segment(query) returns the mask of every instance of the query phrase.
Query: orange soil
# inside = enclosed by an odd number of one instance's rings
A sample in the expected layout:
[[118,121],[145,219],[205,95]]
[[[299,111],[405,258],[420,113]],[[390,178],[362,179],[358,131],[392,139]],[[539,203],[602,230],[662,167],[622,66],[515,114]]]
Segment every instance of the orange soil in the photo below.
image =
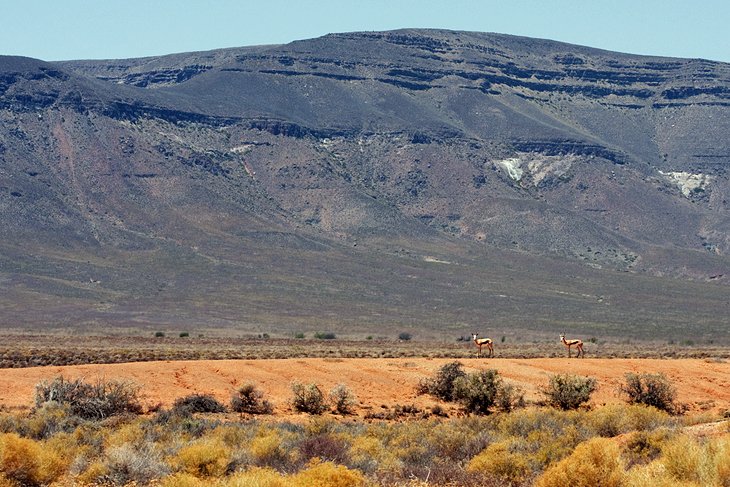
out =
[[[315,382],[326,392],[339,383],[345,384],[360,400],[359,414],[364,415],[368,411],[379,411],[383,406],[410,405],[426,408],[438,403],[432,397],[416,395],[415,388],[422,378],[432,377],[437,369],[453,359],[402,358],[360,359],[310,359],[187,361],[142,362],[136,363],[7,369],[0,371],[0,407],[25,408],[33,405],[34,388],[37,383],[61,375],[69,379],[81,377],[88,382],[117,379],[131,380],[140,386],[145,404],[170,406],[176,399],[194,393],[211,394],[227,405],[234,389],[247,381],[253,381],[274,404],[277,414],[290,415],[291,381],[296,380],[306,383]],[[599,387],[592,400],[596,404],[622,401],[616,390],[627,372],[664,373],[677,388],[679,401],[688,405],[693,414],[707,409],[722,413],[730,408],[730,364],[696,359],[578,359],[556,358],[534,359],[466,359],[460,361],[468,372],[482,368],[495,368],[507,380],[523,388],[529,401],[540,399],[539,389],[553,373],[568,373],[596,377]]]

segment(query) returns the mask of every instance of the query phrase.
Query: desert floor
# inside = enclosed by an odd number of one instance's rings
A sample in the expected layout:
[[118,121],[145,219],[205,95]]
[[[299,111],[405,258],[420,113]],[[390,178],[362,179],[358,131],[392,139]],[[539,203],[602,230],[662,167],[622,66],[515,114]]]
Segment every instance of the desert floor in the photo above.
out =
[[[357,412],[361,416],[387,408],[409,405],[428,408],[438,403],[434,398],[416,394],[416,387],[421,379],[431,377],[439,368],[454,359],[404,358],[298,358],[294,359],[220,360],[139,362],[119,364],[38,367],[0,370],[0,407],[7,409],[23,409],[33,407],[34,389],[38,382],[62,375],[69,379],[81,377],[88,382],[99,380],[130,380],[139,385],[144,403],[149,407],[160,405],[168,407],[177,399],[193,393],[211,394],[227,405],[235,388],[249,381],[255,383],[274,404],[276,414],[290,416],[291,383],[296,380],[306,383],[315,382],[325,393],[339,383],[345,384],[357,397],[360,403]],[[730,363],[722,360],[688,359],[570,359],[566,358],[535,359],[460,359],[466,371],[493,367],[508,381],[523,388],[527,401],[541,400],[539,391],[551,374],[568,373],[594,377],[598,380],[598,390],[594,393],[592,402],[596,405],[622,401],[617,389],[627,373],[664,373],[677,388],[679,402],[687,405],[689,415],[708,411],[723,413],[730,409]],[[457,412],[455,407],[447,406],[447,410]]]

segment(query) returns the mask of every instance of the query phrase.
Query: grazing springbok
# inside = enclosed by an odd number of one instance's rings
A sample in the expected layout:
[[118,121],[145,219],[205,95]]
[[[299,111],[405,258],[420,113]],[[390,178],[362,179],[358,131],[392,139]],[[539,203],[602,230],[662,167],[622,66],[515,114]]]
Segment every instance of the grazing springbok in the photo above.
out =
[[493,357],[493,342],[491,338],[478,338],[478,333],[472,333],[472,338],[473,342],[477,345],[479,349],[477,354],[477,358],[481,356],[482,347],[486,345],[489,350],[489,357]]
[[568,349],[570,359],[571,355],[571,347],[575,345],[578,351],[577,357],[584,357],[583,343],[581,339],[576,339],[566,340],[564,332],[560,336],[561,341]]

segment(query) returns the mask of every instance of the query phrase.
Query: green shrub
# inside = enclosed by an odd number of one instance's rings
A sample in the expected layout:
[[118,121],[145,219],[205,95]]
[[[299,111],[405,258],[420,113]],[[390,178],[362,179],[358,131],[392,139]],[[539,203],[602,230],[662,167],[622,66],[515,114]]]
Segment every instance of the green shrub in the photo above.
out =
[[156,332],[155,332],[154,336],[158,338],[160,338],[165,337],[165,333],[160,331]]
[[140,414],[142,409],[138,396],[138,387],[129,382],[123,381],[99,381],[95,384],[89,384],[80,379],[69,381],[60,376],[50,381],[43,381],[36,385],[35,403],[37,408],[48,402],[55,402],[68,406],[71,414],[86,419],[102,419],[110,416],[128,413]]
[[316,339],[331,340],[336,339],[336,334],[331,332],[317,332],[313,335]]
[[407,332],[402,332],[398,335],[398,339],[402,341],[410,341],[412,338],[412,334]]
[[454,384],[453,397],[469,412],[479,414],[487,414],[495,404],[502,381],[496,369],[490,369],[462,376],[455,379]]
[[457,379],[465,377],[466,373],[463,371],[461,362],[456,361],[447,364],[441,367],[433,378],[429,379],[425,379],[421,381],[418,387],[418,392],[432,395],[445,401],[453,401],[456,399],[454,394],[455,388],[455,383]]
[[336,412],[343,415],[352,414],[354,408],[357,403],[357,399],[345,384],[337,384],[330,392],[329,396],[330,402]]
[[642,404],[655,407],[671,414],[677,413],[679,409],[675,402],[676,396],[676,389],[671,385],[666,377],[662,374],[639,374],[629,373],[625,375],[626,381],[620,388],[621,393],[627,396],[629,402],[633,404]]
[[590,400],[590,396],[596,390],[596,381],[594,378],[578,376],[570,374],[559,374],[551,376],[547,386],[542,391],[551,406],[564,410],[576,409]]
[[179,337],[184,338],[188,337],[190,336],[189,332],[180,332]]
[[326,411],[327,407],[323,394],[317,385],[313,383],[306,385],[296,381],[291,385],[293,394],[292,405],[296,411],[319,415]]
[[264,399],[264,394],[251,383],[245,383],[243,386],[239,387],[232,397],[231,402],[231,409],[235,412],[251,414],[271,414],[273,411],[273,406],[268,400]]
[[194,413],[221,413],[226,412],[226,407],[211,395],[207,394],[193,394],[175,400],[173,407],[173,412]]

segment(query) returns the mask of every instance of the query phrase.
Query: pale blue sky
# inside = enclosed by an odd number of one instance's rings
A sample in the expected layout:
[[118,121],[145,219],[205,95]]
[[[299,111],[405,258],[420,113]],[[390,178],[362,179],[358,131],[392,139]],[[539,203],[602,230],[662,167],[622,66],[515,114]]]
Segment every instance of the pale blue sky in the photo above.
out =
[[550,39],[623,52],[679,57],[697,57],[730,62],[730,0],[499,0],[470,1],[466,0],[379,0],[365,1],[329,0],[266,0],[244,1],[222,0],[0,0],[0,54],[29,56],[47,60],[135,57],[260,44],[276,44],[320,36],[332,32],[386,30],[409,27],[422,27],[503,33]]

